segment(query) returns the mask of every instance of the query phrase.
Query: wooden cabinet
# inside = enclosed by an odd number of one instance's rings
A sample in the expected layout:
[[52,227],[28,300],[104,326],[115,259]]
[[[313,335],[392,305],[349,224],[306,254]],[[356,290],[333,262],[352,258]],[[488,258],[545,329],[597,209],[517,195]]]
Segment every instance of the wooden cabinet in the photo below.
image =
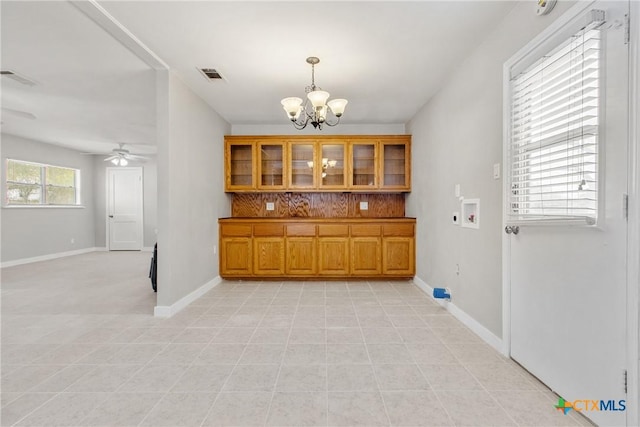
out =
[[406,141],[398,140],[382,139],[380,142],[380,180],[380,189],[387,190],[410,191],[411,185],[410,144]]
[[319,136],[311,138],[307,136],[225,136],[225,192],[278,192],[282,191],[319,192],[344,191],[363,192],[407,192],[411,190],[411,168],[410,145],[411,137],[407,135],[389,136]]
[[256,157],[255,153],[256,147],[254,141],[248,140],[239,140],[232,143],[225,144],[225,191],[239,191],[254,190],[256,187]]
[[248,224],[236,224],[232,223],[220,227],[220,274],[226,276],[243,276],[252,274],[252,227]]
[[378,145],[377,141],[350,141],[349,146],[349,188],[353,189],[374,190],[378,188]]
[[410,273],[415,275],[415,224],[387,224],[383,225],[383,242],[382,249],[383,253],[382,274],[392,276],[404,276]]
[[278,190],[282,190],[286,188],[286,171],[287,167],[286,156],[286,150],[284,142],[257,142],[257,168],[258,188],[261,190],[273,191]]
[[351,235],[350,244],[351,264],[350,273],[356,275],[361,276],[374,275],[378,275],[382,272],[381,225],[373,223],[374,224],[355,224],[351,225]]
[[346,142],[338,140],[324,140],[319,142],[319,147],[318,149],[320,157],[316,163],[317,174],[319,174],[318,181],[318,188],[325,190],[343,190],[347,187],[346,160]]
[[289,171],[287,183],[289,189],[306,190],[314,190],[317,186],[317,181],[315,169],[316,159],[316,146],[313,140],[298,140],[294,141],[290,141],[288,145]]
[[287,275],[300,276],[314,276],[317,272],[317,251],[316,232],[317,226],[314,224],[288,224],[286,227],[286,238],[285,242],[286,252],[286,266],[285,271]]
[[242,219],[228,218],[220,220],[220,275],[225,278],[310,278],[317,279],[328,278],[339,279],[385,277],[412,277],[415,273],[415,218],[385,219]]

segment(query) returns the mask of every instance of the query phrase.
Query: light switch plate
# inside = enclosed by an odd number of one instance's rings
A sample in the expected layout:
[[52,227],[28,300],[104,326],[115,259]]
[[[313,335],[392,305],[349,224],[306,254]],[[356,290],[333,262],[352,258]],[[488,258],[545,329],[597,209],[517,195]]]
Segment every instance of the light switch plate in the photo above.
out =
[[269,211],[274,211],[275,207],[273,202],[267,202],[266,205],[266,210]]
[[500,169],[500,165],[501,164],[497,163],[493,165],[493,178],[497,180],[498,179],[500,179],[501,172]]
[[361,201],[360,204],[360,210],[368,210],[368,202],[366,201]]

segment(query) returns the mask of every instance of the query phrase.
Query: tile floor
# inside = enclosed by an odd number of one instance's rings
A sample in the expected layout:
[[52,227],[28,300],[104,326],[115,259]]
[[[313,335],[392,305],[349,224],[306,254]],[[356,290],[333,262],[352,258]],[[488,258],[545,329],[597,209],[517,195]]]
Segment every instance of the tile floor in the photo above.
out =
[[112,252],[88,254],[2,270],[2,426],[501,426],[557,426],[590,425],[583,419],[554,410],[557,397],[524,370],[489,347],[410,282],[224,282],[171,319],[154,319],[151,314],[156,299],[146,278],[149,253]]

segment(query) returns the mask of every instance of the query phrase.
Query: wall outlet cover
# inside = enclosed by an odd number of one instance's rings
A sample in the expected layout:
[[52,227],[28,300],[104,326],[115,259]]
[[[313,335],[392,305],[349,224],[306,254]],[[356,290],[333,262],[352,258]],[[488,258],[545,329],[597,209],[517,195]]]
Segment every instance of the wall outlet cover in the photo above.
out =
[[366,201],[361,201],[360,204],[360,210],[368,210],[368,202]]
[[275,207],[274,202],[267,202],[266,205],[266,210],[269,211],[274,211],[275,209]]
[[493,178],[497,180],[498,179],[500,179],[501,173],[500,169],[500,165],[501,164],[497,163],[493,165]]

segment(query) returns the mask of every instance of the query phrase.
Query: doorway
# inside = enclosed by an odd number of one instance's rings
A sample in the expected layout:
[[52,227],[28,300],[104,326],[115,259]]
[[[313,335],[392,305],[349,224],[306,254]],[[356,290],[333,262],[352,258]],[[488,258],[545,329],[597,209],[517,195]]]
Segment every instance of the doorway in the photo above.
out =
[[[627,421],[625,410],[627,357],[627,246],[628,230],[625,205],[628,181],[629,120],[628,97],[628,45],[625,41],[625,17],[629,12],[629,2],[598,1],[576,6],[551,29],[549,38],[556,37],[563,27],[583,25],[586,16],[603,12],[605,21],[594,28],[600,33],[589,46],[590,52],[597,48],[601,51],[600,77],[598,81],[600,122],[593,157],[593,173],[589,172],[589,158],[578,165],[577,173],[571,162],[579,155],[567,147],[566,168],[549,155],[560,146],[543,139],[536,143],[537,154],[526,153],[515,160],[512,142],[505,138],[505,164],[510,169],[504,195],[505,219],[504,253],[505,311],[505,335],[510,356],[537,377],[568,402],[581,400],[604,401],[605,406],[583,408],[577,405],[569,410],[578,410],[599,425],[625,425]],[[562,218],[557,203],[540,204],[544,194],[561,193],[549,183],[569,175],[579,176],[574,189],[569,179],[562,193],[570,202],[572,219]],[[575,203],[577,190],[586,193],[586,182],[591,180],[592,195]],[[547,41],[544,36],[532,42],[531,52]],[[536,209],[540,218],[533,221],[522,217]],[[505,67],[505,76],[508,67],[517,68],[519,59],[511,59]],[[547,110],[539,114],[543,117],[552,117]],[[558,125],[564,118],[558,119],[547,126]],[[538,174],[535,181],[525,174]],[[547,92],[556,81],[543,87]],[[573,63],[584,61],[585,53]],[[583,75],[580,84],[589,83]],[[551,135],[553,126],[545,129]],[[581,150],[588,143],[580,143]]]

